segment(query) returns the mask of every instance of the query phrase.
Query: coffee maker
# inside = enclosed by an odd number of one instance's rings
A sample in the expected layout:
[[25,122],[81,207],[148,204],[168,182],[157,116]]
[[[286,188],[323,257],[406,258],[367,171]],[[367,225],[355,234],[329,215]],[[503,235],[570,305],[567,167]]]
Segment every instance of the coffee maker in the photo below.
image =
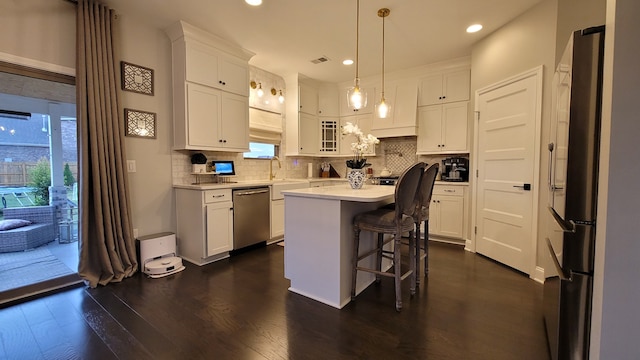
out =
[[446,158],[442,161],[442,168],[441,179],[442,181],[463,182],[467,182],[469,174],[469,161],[467,158],[459,157],[452,157]]

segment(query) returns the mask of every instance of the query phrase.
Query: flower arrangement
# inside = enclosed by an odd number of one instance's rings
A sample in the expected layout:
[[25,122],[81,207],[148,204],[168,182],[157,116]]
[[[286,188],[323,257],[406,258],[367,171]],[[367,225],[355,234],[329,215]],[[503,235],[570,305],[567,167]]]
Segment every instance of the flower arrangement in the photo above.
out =
[[346,167],[353,169],[361,169],[372,164],[367,163],[367,159],[363,157],[363,154],[369,151],[375,144],[379,144],[380,141],[374,136],[370,134],[365,136],[359,127],[351,122],[347,122],[342,128],[342,135],[353,135],[357,141],[351,144],[351,148],[354,154],[354,158],[346,161]]

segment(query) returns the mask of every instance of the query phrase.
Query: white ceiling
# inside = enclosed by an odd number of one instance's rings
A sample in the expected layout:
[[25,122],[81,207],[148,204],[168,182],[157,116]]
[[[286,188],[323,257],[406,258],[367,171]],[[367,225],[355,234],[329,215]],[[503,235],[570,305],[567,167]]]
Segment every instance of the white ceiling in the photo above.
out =
[[[257,54],[249,61],[252,66],[283,76],[292,73],[299,73],[321,81],[338,82],[354,79],[355,67],[342,65],[342,59],[355,57],[356,41],[356,0],[264,0],[262,7],[253,7],[240,0],[104,0],[108,5],[124,16],[130,16],[163,29],[180,19],[230,41]],[[386,7],[392,11],[385,21],[385,71],[390,72],[470,55],[472,44],[489,34],[542,0],[360,0],[360,78],[375,75],[381,72],[382,19],[377,16],[378,9]],[[464,29],[474,23],[481,23],[485,28],[476,34],[467,34]],[[310,60],[327,56],[331,61],[313,65]]]

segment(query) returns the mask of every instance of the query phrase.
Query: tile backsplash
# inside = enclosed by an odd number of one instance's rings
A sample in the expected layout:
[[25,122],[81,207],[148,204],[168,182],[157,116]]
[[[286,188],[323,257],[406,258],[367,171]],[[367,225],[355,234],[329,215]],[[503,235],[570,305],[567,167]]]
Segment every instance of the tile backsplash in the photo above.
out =
[[[394,175],[398,175],[405,169],[417,161],[423,161],[429,164],[436,162],[441,163],[444,158],[457,155],[416,155],[416,137],[404,137],[382,139],[376,150],[376,156],[367,157],[373,171],[374,176],[379,176],[381,171],[385,168],[389,169]],[[341,177],[346,177],[346,157],[335,158],[305,157],[289,157],[281,156],[281,168],[278,168],[277,163],[273,164],[277,178],[307,178],[308,163],[313,163],[314,177],[318,177],[321,162],[329,162]],[[207,157],[208,161],[217,160],[233,160],[236,168],[236,175],[233,181],[265,180],[269,178],[269,160],[244,159],[242,153],[211,152],[203,152]],[[195,151],[173,151],[172,157],[173,183],[181,185],[196,183],[196,176],[191,174],[191,166],[190,157]],[[201,182],[209,182],[213,179],[204,176]],[[468,154],[460,154],[464,157]]]

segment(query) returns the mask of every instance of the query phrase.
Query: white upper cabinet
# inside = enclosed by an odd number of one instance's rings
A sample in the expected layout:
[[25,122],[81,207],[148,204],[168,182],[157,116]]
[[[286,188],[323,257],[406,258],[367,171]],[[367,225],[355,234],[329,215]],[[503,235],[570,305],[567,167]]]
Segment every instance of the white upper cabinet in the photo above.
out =
[[[184,45],[184,56],[186,60],[186,81],[197,83],[244,96],[249,96],[249,74],[247,62],[225,54],[209,46],[203,45],[197,42],[185,42],[177,45],[175,51],[182,52],[181,46]],[[178,57],[182,54],[176,54]]]
[[186,104],[185,112],[189,121],[187,126],[183,126],[184,122],[177,122],[174,127],[174,140],[177,147],[182,149],[231,151],[238,152],[248,151],[249,138],[248,133],[249,126],[248,119],[248,108],[245,97],[225,92],[202,85],[187,83]]
[[[391,112],[387,118],[381,119],[377,117],[374,110],[372,128],[372,134],[380,138],[388,137],[409,136],[417,136],[417,97],[418,91],[416,81],[412,79],[392,81],[385,85],[385,100],[391,105]],[[378,92],[373,100],[374,105],[380,101],[381,96],[381,92]]]
[[417,139],[417,154],[423,154],[456,153],[463,153],[468,152],[468,142],[467,138],[468,120],[468,102],[464,101],[462,102],[452,103],[420,107],[418,113],[419,131]]
[[165,30],[172,41],[172,62],[174,125],[174,149],[209,150],[237,152],[249,151],[249,105],[248,60],[254,55],[212,34],[207,33],[180,20]]
[[461,70],[449,71],[435,74],[424,77],[419,80],[420,89],[418,106],[422,106],[469,100],[470,92],[470,69],[463,69]]

